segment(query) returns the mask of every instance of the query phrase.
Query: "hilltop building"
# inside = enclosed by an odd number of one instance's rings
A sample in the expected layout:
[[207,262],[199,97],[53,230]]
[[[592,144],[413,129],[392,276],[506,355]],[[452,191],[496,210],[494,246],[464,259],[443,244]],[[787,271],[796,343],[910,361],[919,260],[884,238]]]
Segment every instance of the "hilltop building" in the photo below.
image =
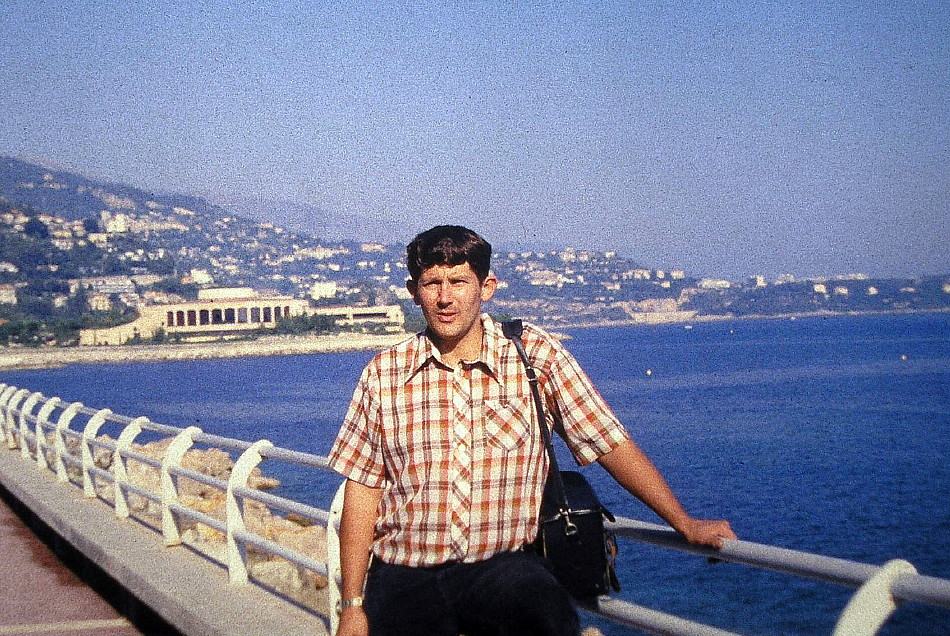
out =
[[151,274],[141,274],[137,275],[107,275],[72,279],[68,280],[70,295],[75,294],[81,288],[93,293],[112,294],[135,293],[137,285],[144,286],[152,285],[160,280],[159,276]]
[[16,305],[18,301],[16,291],[15,285],[9,284],[0,284],[0,304],[5,304]]
[[313,300],[317,300],[325,298],[334,298],[339,292],[337,283],[333,281],[319,281],[311,284],[309,291],[309,295]]
[[708,290],[722,290],[729,289],[733,286],[729,280],[722,279],[703,278],[705,279],[700,280],[697,286],[701,289]]

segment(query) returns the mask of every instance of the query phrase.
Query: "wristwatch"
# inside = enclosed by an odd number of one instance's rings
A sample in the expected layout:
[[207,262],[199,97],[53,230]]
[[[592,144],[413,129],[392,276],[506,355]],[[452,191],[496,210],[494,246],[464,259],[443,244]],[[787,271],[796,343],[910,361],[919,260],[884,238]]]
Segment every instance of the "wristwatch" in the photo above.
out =
[[357,597],[354,597],[343,600],[337,601],[337,613],[340,614],[346,609],[354,607],[361,607],[363,604],[363,599],[362,595]]

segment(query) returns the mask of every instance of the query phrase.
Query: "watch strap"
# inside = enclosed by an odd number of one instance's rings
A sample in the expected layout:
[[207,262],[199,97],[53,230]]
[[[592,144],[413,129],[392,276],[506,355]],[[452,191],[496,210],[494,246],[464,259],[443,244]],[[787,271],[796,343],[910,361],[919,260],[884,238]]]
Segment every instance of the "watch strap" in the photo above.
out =
[[337,606],[338,613],[344,610],[355,607],[361,607],[363,604],[363,596],[359,596],[338,601]]

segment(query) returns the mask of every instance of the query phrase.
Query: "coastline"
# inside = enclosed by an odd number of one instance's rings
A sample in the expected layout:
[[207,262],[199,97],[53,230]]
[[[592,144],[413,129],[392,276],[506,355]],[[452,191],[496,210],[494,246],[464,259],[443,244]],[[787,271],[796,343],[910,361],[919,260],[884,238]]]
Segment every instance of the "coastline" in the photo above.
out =
[[46,348],[0,348],[0,371],[53,368],[74,364],[93,364],[251,357],[382,350],[407,338],[409,334],[401,333],[381,335],[343,333],[330,335],[310,336],[265,336],[254,340],[155,345],[151,344],[114,346]]
[[[348,333],[314,336],[264,336],[254,340],[206,342],[181,344],[102,346],[52,348],[0,347],[0,371],[54,368],[74,364],[99,364],[158,361],[170,361],[311,354],[382,350],[407,338],[410,334],[402,332],[383,335]],[[562,330],[607,327],[690,325],[695,323],[761,320],[793,320],[801,318],[825,318],[873,315],[900,315],[938,313],[949,313],[950,309],[875,311],[870,312],[828,311],[804,312],[769,315],[694,315],[687,317],[679,315],[665,319],[660,314],[646,319],[590,322],[584,322],[544,327],[564,339],[571,338]]]
[[824,310],[809,312],[794,312],[778,314],[751,314],[745,315],[717,314],[694,315],[687,317],[678,316],[664,320],[660,317],[647,320],[639,319],[631,319],[593,322],[582,322],[544,327],[548,329],[562,330],[567,329],[583,329],[605,327],[644,327],[648,326],[687,325],[709,322],[735,322],[769,320],[792,320],[812,318],[854,317],[878,315],[910,315],[950,313],[950,308],[936,308],[932,309],[916,309],[881,311],[836,311]]

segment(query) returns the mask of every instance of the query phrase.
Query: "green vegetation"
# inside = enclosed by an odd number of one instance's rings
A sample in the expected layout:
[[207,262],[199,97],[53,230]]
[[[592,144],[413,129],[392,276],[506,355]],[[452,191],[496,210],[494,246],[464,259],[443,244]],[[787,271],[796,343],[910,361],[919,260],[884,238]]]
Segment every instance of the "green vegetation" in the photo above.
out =
[[44,320],[21,316],[13,319],[0,319],[0,345],[17,345],[35,347],[47,345],[53,345],[66,346],[78,343],[80,325],[77,321],[60,318]]
[[182,283],[177,279],[173,277],[169,277],[152,284],[151,289],[177,295],[187,300],[194,300],[198,298],[199,285],[192,283]]
[[38,219],[32,218],[25,224],[23,232],[25,236],[42,240],[50,237],[49,229],[47,225]]
[[403,311],[405,318],[403,328],[407,333],[418,333],[426,328],[425,320],[421,311],[412,301],[400,301],[399,304]]
[[286,335],[297,334],[324,334],[342,330],[335,324],[335,320],[331,316],[315,315],[309,316],[296,316],[279,319],[274,330],[267,333],[273,333]]
[[107,311],[88,311],[81,316],[81,328],[86,329],[95,329],[112,327],[132,322],[136,317],[136,313],[127,307],[122,309],[111,309]]

